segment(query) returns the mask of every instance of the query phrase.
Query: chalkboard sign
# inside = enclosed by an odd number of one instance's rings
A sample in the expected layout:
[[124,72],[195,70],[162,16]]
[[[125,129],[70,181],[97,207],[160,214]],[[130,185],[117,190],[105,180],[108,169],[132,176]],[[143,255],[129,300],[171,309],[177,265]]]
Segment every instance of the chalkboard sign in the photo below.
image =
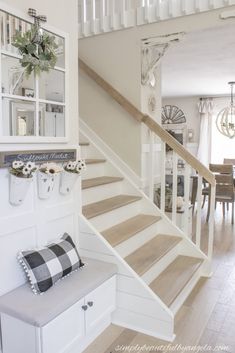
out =
[[9,167],[11,166],[13,161],[18,160],[18,161],[27,162],[29,161],[34,162],[37,164],[42,164],[48,162],[56,162],[60,163],[77,160],[76,159],[76,149],[70,149],[66,150],[49,150],[27,151],[20,151],[4,152],[0,152],[0,167]]

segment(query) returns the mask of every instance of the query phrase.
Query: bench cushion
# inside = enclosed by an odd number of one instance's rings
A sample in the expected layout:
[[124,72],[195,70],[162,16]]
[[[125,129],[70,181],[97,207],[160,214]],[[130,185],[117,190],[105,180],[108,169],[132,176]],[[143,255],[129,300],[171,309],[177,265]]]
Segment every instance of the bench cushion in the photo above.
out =
[[14,290],[0,297],[0,312],[7,314],[35,326],[42,327],[48,323],[74,304],[108,279],[117,273],[117,266],[114,264],[104,262],[92,259],[85,258],[84,261],[86,266],[76,272],[74,272],[72,276],[66,277],[48,290],[47,292],[40,296],[33,294],[28,284],[21,286]]

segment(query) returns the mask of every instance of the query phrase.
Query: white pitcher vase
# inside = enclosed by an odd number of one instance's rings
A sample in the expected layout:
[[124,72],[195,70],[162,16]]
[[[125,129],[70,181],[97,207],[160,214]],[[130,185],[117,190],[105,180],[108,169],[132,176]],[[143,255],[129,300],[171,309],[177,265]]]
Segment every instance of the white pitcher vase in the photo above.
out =
[[22,204],[26,196],[31,184],[33,181],[33,177],[29,178],[18,177],[12,174],[10,174],[10,185],[9,196],[9,200],[11,204],[17,206]]
[[66,195],[70,193],[74,186],[78,178],[78,173],[69,172],[64,170],[61,174],[60,185],[60,193],[64,195]]
[[38,195],[40,199],[49,199],[54,189],[55,181],[56,178],[58,174],[54,175],[44,173],[39,171],[37,175],[38,185]]

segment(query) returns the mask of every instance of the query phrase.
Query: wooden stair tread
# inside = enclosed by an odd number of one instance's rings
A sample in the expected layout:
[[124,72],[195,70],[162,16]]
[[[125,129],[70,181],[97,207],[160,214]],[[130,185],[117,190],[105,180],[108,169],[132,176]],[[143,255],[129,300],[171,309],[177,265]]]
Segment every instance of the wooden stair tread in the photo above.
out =
[[168,252],[180,242],[182,238],[174,236],[162,234],[157,234],[154,238],[126,257],[125,260],[136,273],[141,276],[147,271],[156,263]]
[[101,215],[105,213],[116,209],[129,204],[137,201],[141,199],[141,197],[139,196],[127,195],[119,195],[110,198],[83,206],[82,211],[84,216],[88,219]]
[[85,161],[87,165],[90,164],[95,164],[107,162],[106,161],[105,159],[85,159]]
[[107,241],[114,247],[127,240],[139,232],[143,231],[145,229],[153,224],[157,222],[162,218],[157,216],[152,215],[138,214],[138,215],[131,218],[106,230],[102,232],[102,234]]
[[123,179],[122,177],[118,177],[102,176],[103,177],[99,177],[88,179],[82,180],[82,189],[86,189],[94,187],[99,186],[116,182],[122,181]]
[[150,283],[150,287],[160,298],[169,308],[171,305],[193,276],[193,275],[201,265],[203,261],[203,259],[185,256],[178,256],[151,284]]
[[79,142],[79,146],[88,146],[91,144],[88,142]]

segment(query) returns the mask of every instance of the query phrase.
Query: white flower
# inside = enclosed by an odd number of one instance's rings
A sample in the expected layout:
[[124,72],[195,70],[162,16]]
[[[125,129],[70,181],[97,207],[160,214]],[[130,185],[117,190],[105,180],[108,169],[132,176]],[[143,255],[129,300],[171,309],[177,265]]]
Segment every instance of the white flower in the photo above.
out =
[[40,171],[50,175],[59,174],[62,170],[62,168],[58,165],[55,163],[45,163],[47,164],[43,164],[40,168]]
[[72,163],[72,170],[75,170],[77,165],[77,162],[75,161],[73,162]]
[[12,164],[13,169],[17,169],[23,167],[24,163],[21,161],[14,161]]
[[30,161],[26,163],[26,167],[31,170],[35,168],[36,167],[34,162],[30,162]]
[[79,174],[82,170],[82,167],[78,164],[76,168],[76,170]]
[[31,169],[30,169],[26,166],[25,166],[22,171],[23,175],[27,176],[30,175],[31,171]]
[[72,170],[73,164],[73,162],[69,161],[66,166],[66,169],[71,170]]

